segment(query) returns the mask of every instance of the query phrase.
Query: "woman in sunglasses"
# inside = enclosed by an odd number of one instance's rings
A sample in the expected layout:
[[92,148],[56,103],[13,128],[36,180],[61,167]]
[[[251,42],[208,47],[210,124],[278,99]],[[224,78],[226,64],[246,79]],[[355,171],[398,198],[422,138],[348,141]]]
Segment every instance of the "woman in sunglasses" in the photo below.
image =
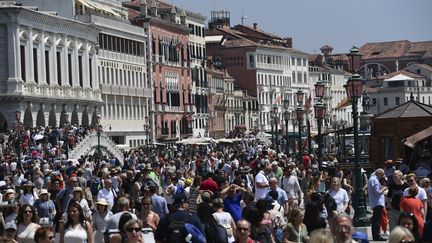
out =
[[388,240],[389,243],[414,243],[415,241],[415,239],[413,235],[410,231],[410,230],[404,227],[398,226],[396,226],[391,232],[391,233]]
[[36,224],[36,215],[34,210],[32,206],[28,204],[24,204],[21,208],[19,213],[16,219],[17,223],[17,238],[19,243],[30,243],[34,242],[34,236],[35,232],[39,227],[40,229],[40,225]]
[[137,219],[132,219],[127,222],[126,222],[124,226],[124,230],[126,234],[127,242],[130,243],[143,243],[144,241],[142,233],[141,234],[142,226],[143,226],[141,220]]
[[416,242],[419,242],[420,238],[419,234],[418,233],[418,225],[416,217],[413,216],[415,215],[409,212],[403,212],[400,216],[399,218],[398,225],[403,227],[409,230],[412,234],[413,235]]

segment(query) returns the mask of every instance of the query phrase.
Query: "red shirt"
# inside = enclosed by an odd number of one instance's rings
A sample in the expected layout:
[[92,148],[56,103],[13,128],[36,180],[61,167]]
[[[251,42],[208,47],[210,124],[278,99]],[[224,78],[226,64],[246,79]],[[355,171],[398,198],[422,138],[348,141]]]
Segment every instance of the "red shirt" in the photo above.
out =
[[219,189],[219,188],[216,182],[210,178],[207,179],[203,181],[202,182],[200,186],[200,190],[208,190],[214,193],[215,191]]
[[416,198],[402,198],[401,200],[400,207],[402,211],[407,212],[412,212],[417,220],[418,221],[418,225],[419,235],[422,236],[423,232],[424,224],[424,220],[422,216],[422,210],[424,206],[421,200]]

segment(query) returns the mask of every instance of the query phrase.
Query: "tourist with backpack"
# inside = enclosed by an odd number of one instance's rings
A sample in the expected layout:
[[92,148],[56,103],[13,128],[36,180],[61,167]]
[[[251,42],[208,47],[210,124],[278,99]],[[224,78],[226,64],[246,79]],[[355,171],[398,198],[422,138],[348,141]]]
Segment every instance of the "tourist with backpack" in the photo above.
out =
[[[195,215],[188,212],[188,199],[184,193],[180,193],[173,196],[173,209],[174,211],[161,218],[160,222],[156,230],[155,234],[155,238],[156,242],[163,242],[169,243],[173,242],[178,243],[185,243],[189,241],[196,242],[194,239],[204,237],[204,231],[203,226],[199,218]],[[189,223],[188,228],[195,228],[199,231],[188,231],[184,225]],[[195,235],[200,234],[202,235]]]

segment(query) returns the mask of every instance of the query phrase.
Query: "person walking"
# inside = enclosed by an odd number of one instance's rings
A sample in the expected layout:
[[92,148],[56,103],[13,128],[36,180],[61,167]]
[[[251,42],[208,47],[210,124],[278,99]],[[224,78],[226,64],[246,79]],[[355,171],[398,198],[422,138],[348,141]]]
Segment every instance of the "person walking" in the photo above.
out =
[[388,212],[389,220],[389,226],[391,232],[397,225],[397,222],[399,218],[401,212],[400,209],[400,202],[403,195],[404,189],[408,188],[408,184],[403,180],[403,173],[399,170],[395,170],[392,175],[393,183],[389,184],[389,189],[387,195],[387,196],[390,200],[390,207]]
[[379,179],[385,176],[383,169],[379,168],[371,175],[368,181],[368,191],[370,207],[373,209],[373,213],[371,221],[372,225],[372,235],[374,241],[385,241],[385,239],[380,236],[380,221],[382,216],[382,212],[385,205],[384,193],[387,189],[387,187],[382,187],[380,183]]

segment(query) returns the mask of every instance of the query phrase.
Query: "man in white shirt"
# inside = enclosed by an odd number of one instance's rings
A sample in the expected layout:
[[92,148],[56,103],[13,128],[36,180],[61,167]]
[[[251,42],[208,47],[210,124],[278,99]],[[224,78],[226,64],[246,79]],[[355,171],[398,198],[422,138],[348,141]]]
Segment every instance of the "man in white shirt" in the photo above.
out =
[[108,178],[104,179],[104,188],[99,191],[97,196],[97,200],[101,199],[99,198],[104,198],[107,202],[109,204],[108,209],[110,211],[114,205],[114,200],[116,197],[117,196],[112,188],[112,183],[111,178]]
[[[415,174],[408,174],[406,178],[409,187],[404,190],[403,195],[405,197],[407,197],[409,193],[409,188],[413,186],[415,186],[418,188],[418,192],[416,196],[416,198],[421,200],[424,206],[423,210],[427,210],[427,194],[424,188],[418,186],[416,182],[416,178]],[[426,221],[426,211],[424,211],[423,216],[424,214],[424,218]]]
[[347,192],[345,189],[341,188],[340,182],[340,178],[338,177],[333,177],[331,183],[331,188],[328,192],[330,196],[334,199],[337,206],[336,211],[332,211],[333,216],[343,213],[347,209],[349,201],[349,197]]
[[266,196],[269,190],[269,182],[267,176],[270,173],[271,169],[271,165],[268,163],[269,164],[261,165],[265,167],[264,168],[260,170],[258,174],[255,177],[255,200],[262,199],[264,199]]
[[293,207],[299,206],[302,207],[302,201],[303,195],[299,182],[297,178],[293,173],[293,166],[289,165],[284,171],[284,176],[282,177],[280,189],[281,187],[286,193],[289,199],[289,204]]

